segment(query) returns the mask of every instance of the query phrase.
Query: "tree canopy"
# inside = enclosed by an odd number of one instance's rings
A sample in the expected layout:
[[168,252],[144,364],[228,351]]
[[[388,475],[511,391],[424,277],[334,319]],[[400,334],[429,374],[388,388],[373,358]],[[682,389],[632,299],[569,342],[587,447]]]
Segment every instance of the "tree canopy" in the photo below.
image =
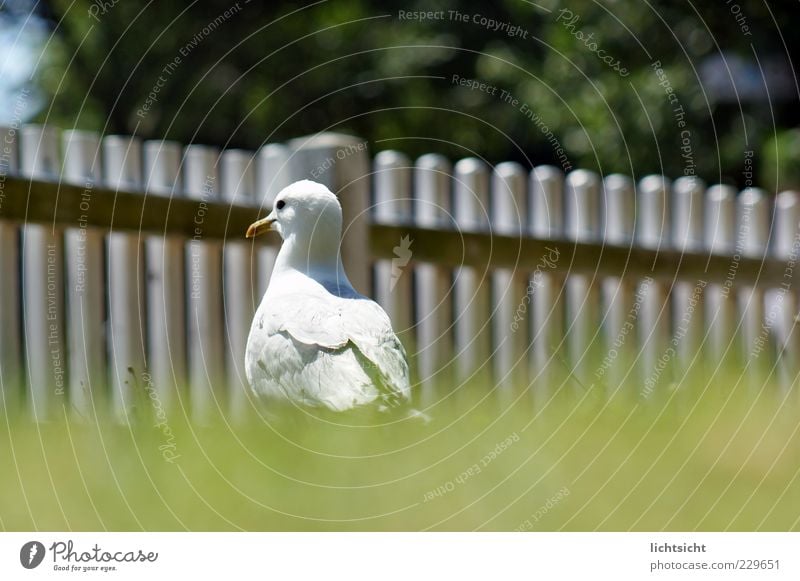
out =
[[711,182],[726,181],[748,186],[745,170],[752,160],[762,183],[774,188],[795,185],[794,170],[781,152],[796,142],[791,131],[798,122],[798,90],[791,60],[800,39],[784,30],[798,10],[787,3],[766,4],[759,0],[733,0],[704,5],[662,0],[574,0],[570,2],[510,0],[489,3],[476,0],[325,0],[309,3],[209,0],[187,4],[50,0],[44,15],[53,31],[36,77],[46,102],[38,117],[62,126],[248,148],[323,130],[350,132],[369,139],[374,150],[393,148],[415,155],[433,150],[454,157],[478,154],[493,163],[508,159],[630,174],[663,173],[671,177],[696,174]]

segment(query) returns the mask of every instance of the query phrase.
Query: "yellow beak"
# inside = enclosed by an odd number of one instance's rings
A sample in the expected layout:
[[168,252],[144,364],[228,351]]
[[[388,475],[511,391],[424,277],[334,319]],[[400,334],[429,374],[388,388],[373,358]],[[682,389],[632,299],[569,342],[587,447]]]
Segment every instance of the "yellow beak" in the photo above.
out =
[[275,225],[277,223],[277,219],[275,218],[274,213],[270,213],[269,215],[262,219],[255,222],[248,227],[246,234],[246,238],[253,238],[266,232],[276,230]]

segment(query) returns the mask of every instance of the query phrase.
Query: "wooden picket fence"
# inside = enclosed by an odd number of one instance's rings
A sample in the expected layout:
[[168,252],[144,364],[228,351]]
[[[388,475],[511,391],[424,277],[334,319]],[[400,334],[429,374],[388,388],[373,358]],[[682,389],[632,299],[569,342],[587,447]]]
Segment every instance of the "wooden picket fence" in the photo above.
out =
[[426,154],[413,162],[398,151],[381,151],[371,161],[366,143],[348,135],[323,134],[265,146],[256,152],[175,143],[27,125],[0,128],[0,385],[5,406],[24,405],[38,421],[66,413],[90,418],[99,402],[109,402],[118,417],[125,419],[139,389],[157,409],[179,409],[199,420],[220,409],[238,418],[253,407],[243,369],[245,343],[253,313],[267,285],[277,249],[277,236],[245,240],[246,225],[267,213],[277,192],[292,181],[305,178],[323,182],[340,196],[345,214],[344,261],[354,287],[382,303],[409,351],[422,404],[428,405],[473,380],[503,395],[516,385],[547,393],[558,368],[583,387],[632,385],[643,397],[681,381],[685,370],[700,363],[713,370],[732,358],[792,386],[797,376],[800,347],[794,329],[798,303],[793,277],[799,244],[800,193],[783,192],[774,197],[755,187],[739,193],[724,184],[707,188],[700,179],[647,176],[635,183],[630,177],[577,170],[566,175],[552,166],[539,166],[530,171],[511,161],[491,167],[475,157],[452,164],[439,154]]

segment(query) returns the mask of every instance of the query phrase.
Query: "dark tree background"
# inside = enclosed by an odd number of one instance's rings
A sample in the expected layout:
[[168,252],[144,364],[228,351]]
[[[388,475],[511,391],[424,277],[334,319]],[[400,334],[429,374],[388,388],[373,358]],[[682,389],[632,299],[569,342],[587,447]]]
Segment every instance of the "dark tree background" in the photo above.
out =
[[[53,32],[35,78],[46,99],[38,118],[64,126],[249,148],[322,130],[347,131],[369,139],[374,149],[396,148],[413,155],[434,150],[455,157],[477,153],[494,162],[512,158],[530,164],[557,162],[556,145],[563,147],[572,166],[636,175],[659,171],[675,178],[691,170],[708,180],[744,184],[745,152],[754,151],[758,182],[770,188],[799,186],[798,89],[791,60],[800,40],[790,28],[797,23],[798,3],[742,0],[707,3],[631,0],[503,1],[335,0],[307,3],[212,0],[187,4],[122,0],[112,3],[53,0],[36,9]],[[528,106],[557,139],[557,145],[519,107],[500,99],[500,89]],[[453,74],[498,86],[495,96],[452,83]],[[444,19],[404,20],[398,11],[444,11]],[[516,35],[473,21],[474,14],[519,28]],[[685,112],[685,127],[680,127],[664,82],[665,78]],[[162,83],[148,113],[137,115],[161,77]],[[628,71],[624,77],[598,55],[610,55]],[[691,158],[682,157],[684,142],[688,130]],[[467,15],[467,22],[449,17],[449,9]],[[657,75],[653,62],[660,61],[664,75]],[[177,56],[181,63],[164,72]]]

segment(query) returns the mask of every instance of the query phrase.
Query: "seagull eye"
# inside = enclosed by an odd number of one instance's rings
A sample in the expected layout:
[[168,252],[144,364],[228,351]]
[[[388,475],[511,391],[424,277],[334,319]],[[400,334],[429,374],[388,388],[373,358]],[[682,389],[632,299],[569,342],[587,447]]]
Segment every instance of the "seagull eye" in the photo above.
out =
[[276,204],[276,208],[279,210],[283,209],[285,205],[285,201],[283,200],[279,200]]

